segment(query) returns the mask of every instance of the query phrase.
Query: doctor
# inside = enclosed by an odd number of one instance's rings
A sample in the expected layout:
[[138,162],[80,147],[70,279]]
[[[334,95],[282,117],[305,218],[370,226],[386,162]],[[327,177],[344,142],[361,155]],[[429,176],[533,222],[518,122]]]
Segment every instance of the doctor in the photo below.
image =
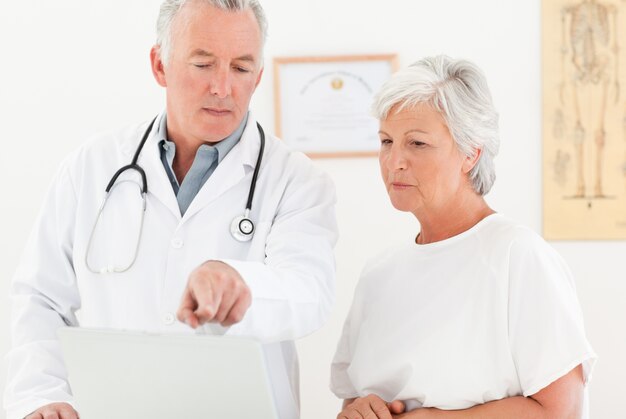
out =
[[[280,418],[291,419],[299,417],[297,357],[293,340],[317,330],[326,320],[334,299],[334,260],[332,251],[337,235],[334,213],[335,196],[333,184],[301,154],[288,151],[278,139],[265,135],[247,107],[263,73],[262,54],[266,31],[265,14],[256,0],[165,0],[158,19],[158,39],[150,54],[154,79],[167,90],[166,110],[152,121],[96,136],[64,161],[53,183],[12,283],[12,349],[8,356],[8,379],[4,400],[9,419],[77,418],[55,330],[64,325],[180,333],[202,328],[211,333],[256,337],[263,341]],[[132,163],[131,167],[114,177],[118,170]],[[105,205],[101,207],[106,187],[109,191]]]

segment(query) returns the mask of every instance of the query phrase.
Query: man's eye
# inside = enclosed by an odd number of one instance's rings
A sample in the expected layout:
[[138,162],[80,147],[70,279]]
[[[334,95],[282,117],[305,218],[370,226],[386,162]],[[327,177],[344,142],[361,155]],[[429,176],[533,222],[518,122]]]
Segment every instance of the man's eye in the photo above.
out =
[[235,67],[235,70],[241,73],[247,73],[251,71],[246,68],[242,67]]

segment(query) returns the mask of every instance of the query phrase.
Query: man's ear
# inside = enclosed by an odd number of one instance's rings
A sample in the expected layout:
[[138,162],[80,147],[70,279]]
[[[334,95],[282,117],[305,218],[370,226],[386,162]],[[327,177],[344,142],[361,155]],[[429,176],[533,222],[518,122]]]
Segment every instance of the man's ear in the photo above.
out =
[[463,172],[467,174],[468,173],[474,168],[478,161],[482,153],[482,149],[480,148],[474,148],[473,150],[473,154],[469,156],[466,156],[463,163]]
[[255,85],[255,90],[257,86],[258,88],[258,86],[260,82],[264,71],[264,67],[262,67],[257,78]]
[[151,49],[150,53],[151,67],[155,79],[160,86],[165,87],[167,86],[164,68],[164,64],[161,57],[161,51],[160,46],[154,45]]

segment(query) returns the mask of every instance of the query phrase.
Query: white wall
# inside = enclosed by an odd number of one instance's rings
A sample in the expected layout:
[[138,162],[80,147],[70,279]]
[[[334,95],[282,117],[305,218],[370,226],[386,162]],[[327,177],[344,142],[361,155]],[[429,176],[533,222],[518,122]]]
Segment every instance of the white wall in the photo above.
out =
[[[9,347],[7,287],[51,176],[62,158],[89,135],[101,129],[146,119],[163,108],[163,94],[150,77],[148,58],[159,1],[36,0],[25,2],[3,1],[0,10],[0,133],[0,177],[4,191],[0,203],[0,353],[5,354]],[[498,180],[488,199],[495,209],[541,231],[540,54],[540,1],[490,0],[393,0],[382,2],[355,0],[263,0],[270,22],[265,78],[253,101],[254,111],[269,132],[273,125],[272,56],[349,54],[398,52],[402,66],[422,56],[443,52],[472,59],[485,70],[501,115],[502,149],[497,162]],[[340,159],[316,161],[335,178],[339,195],[338,214],[342,237],[337,248],[338,272],[337,306],[330,321],[322,330],[300,341],[303,419],[335,417],[340,403],[327,391],[328,368],[358,274],[365,260],[386,246],[416,234],[416,222],[409,216],[392,211],[379,178],[376,159]],[[626,376],[626,327],[626,275],[623,261],[626,254],[626,241],[553,243],[574,270],[590,339],[600,357],[591,388],[592,418],[601,419],[623,417],[621,401],[626,389],[622,377]],[[0,371],[0,390],[4,388],[4,365]]]

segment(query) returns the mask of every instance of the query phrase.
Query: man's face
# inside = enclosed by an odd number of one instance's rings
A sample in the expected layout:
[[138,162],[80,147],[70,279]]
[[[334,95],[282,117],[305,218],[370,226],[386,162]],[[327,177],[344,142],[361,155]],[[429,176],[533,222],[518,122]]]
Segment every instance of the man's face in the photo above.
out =
[[162,62],[157,47],[153,48],[152,55],[153,71],[158,82],[167,89],[168,134],[173,141],[198,142],[218,142],[233,133],[246,115],[251,97],[260,81],[263,69],[261,59],[262,42],[260,28],[251,9],[235,12],[226,11],[198,2],[189,2],[180,11],[172,23],[171,46],[168,62]]

